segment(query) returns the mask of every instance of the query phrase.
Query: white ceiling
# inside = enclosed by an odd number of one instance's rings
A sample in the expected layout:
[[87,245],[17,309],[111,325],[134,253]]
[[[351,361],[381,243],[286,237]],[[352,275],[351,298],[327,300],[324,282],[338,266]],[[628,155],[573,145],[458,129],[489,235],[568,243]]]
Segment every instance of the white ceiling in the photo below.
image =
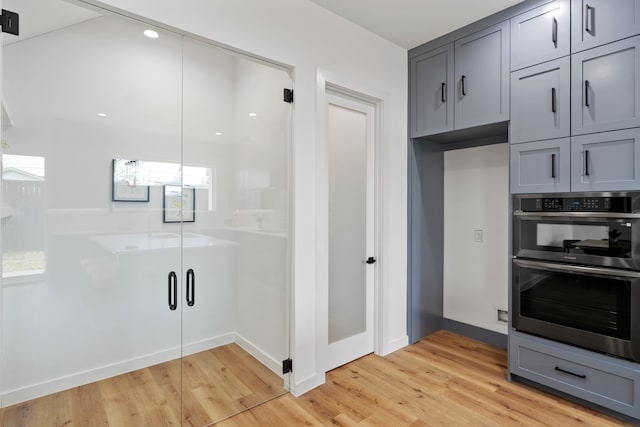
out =
[[523,0],[310,0],[313,2],[382,37],[402,47],[410,49],[499,11],[521,2]]

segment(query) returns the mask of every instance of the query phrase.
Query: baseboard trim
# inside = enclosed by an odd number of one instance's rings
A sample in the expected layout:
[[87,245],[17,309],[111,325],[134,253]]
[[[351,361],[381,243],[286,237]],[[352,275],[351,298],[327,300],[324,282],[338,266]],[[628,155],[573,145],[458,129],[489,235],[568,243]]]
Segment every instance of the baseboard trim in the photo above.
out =
[[290,384],[290,393],[296,397],[299,397],[305,393],[325,383],[326,379],[324,373],[308,377],[303,380]]
[[383,347],[383,352],[380,356],[385,356],[407,346],[409,342],[408,335],[406,335],[399,338],[390,341],[386,343]]
[[[173,360],[181,357],[181,348],[177,346],[149,354],[84,371],[79,372],[23,387],[7,391],[0,394],[0,407],[5,407],[79,386],[102,380],[136,370]],[[189,355],[234,342],[235,338],[234,332],[186,344],[183,348],[183,355]]]
[[496,346],[505,349],[508,347],[507,335],[475,326],[449,319],[443,318],[442,328],[449,331]]
[[284,378],[282,371],[282,362],[275,359],[270,356],[244,337],[237,333],[235,335],[235,343],[257,360],[276,374],[282,378]]

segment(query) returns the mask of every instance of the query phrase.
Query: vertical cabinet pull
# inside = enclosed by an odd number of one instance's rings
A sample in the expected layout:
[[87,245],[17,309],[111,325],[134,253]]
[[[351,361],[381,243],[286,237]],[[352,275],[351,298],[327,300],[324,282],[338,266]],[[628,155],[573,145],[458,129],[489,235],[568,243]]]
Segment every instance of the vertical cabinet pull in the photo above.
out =
[[441,83],[441,102],[446,102],[446,97],[445,93],[446,89],[446,83],[442,82],[444,83]]
[[589,176],[589,150],[585,150],[584,153],[584,171],[585,176]]
[[556,97],[556,88],[552,88],[551,93],[551,108],[553,113],[556,113],[557,111],[557,107],[556,102],[557,104]]
[[593,12],[592,14],[593,9],[589,4],[585,4],[585,31],[589,33],[593,33],[592,19],[593,21]]
[[584,85],[585,95],[584,93],[585,105],[586,107],[590,107],[589,96],[589,92],[590,84],[588,80],[586,80],[584,81]]
[[466,77],[467,76],[463,75],[461,77],[461,90],[463,98],[465,95],[466,97],[466,87],[465,83]]
[[194,306],[195,302],[195,274],[193,269],[189,269],[186,274],[186,298],[188,307]]
[[555,166],[556,160],[556,154],[551,154],[551,176],[552,178],[556,178],[556,170]]
[[554,16],[552,23],[552,41],[555,47],[557,48],[558,42],[558,22],[556,18]]
[[168,303],[170,311],[176,310],[177,306],[177,276],[175,272],[171,271],[168,276]]

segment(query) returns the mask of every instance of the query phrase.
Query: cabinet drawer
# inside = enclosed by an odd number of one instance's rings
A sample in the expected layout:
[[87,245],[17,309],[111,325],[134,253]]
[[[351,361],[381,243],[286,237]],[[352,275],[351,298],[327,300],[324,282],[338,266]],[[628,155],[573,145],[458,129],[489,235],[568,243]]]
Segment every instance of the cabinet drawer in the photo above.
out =
[[570,51],[570,0],[557,0],[517,16],[511,19],[511,70],[517,70],[564,56],[569,55]]
[[638,406],[638,393],[640,386],[640,365],[634,369],[632,363],[593,353],[593,357],[586,356],[587,351],[570,347],[555,343],[546,345],[543,340],[533,337],[529,339],[510,337],[510,347],[509,364],[512,373],[583,399],[631,416],[637,417],[640,412]]

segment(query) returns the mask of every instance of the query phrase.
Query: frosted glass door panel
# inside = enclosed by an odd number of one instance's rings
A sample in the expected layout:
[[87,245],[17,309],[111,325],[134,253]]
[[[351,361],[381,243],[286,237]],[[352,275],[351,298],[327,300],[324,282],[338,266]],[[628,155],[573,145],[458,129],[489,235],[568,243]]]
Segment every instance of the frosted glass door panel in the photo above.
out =
[[366,331],[367,311],[366,265],[366,234],[367,158],[366,154],[367,130],[366,115],[361,112],[329,104],[327,121],[331,124],[328,128],[329,164],[329,344]]
[[[282,361],[289,357],[288,300],[289,195],[288,182],[288,141],[291,106],[283,101],[283,89],[292,87],[288,72],[201,42],[184,38],[183,194],[195,196],[195,216],[187,215],[183,218],[183,277],[186,287],[183,302],[183,411],[184,425],[207,425],[287,392],[289,375],[282,376]],[[191,247],[188,242],[197,240],[208,241],[204,247]],[[189,170],[207,170],[196,178]]]
[[[100,15],[64,1],[28,1],[2,4],[21,14],[25,37],[14,39],[4,38],[2,81],[3,98],[2,159],[2,321],[1,390],[2,406],[20,404],[4,411],[2,425],[42,426],[41,420],[72,420],[80,425],[177,425],[180,421],[180,304],[170,309],[170,299],[179,301],[181,291],[178,281],[169,282],[170,271],[180,272],[180,224],[163,223],[163,184],[180,183],[182,38],[156,28],[157,39],[142,34],[151,27],[118,16]],[[37,26],[24,9],[28,6],[42,15],[65,17],[60,26]],[[46,399],[37,405],[27,400],[42,396]],[[165,403],[160,409],[156,402],[158,395]]]

